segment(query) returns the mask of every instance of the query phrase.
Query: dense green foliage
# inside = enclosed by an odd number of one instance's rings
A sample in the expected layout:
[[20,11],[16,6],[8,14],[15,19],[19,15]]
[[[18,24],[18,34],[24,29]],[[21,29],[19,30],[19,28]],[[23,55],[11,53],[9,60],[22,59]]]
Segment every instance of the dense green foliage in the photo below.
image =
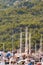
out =
[[[4,43],[5,44],[5,48],[6,50],[11,49],[13,48],[11,48],[12,46],[12,38],[13,40],[14,48],[18,48],[19,47],[20,39],[19,41],[20,37],[20,29],[22,26],[23,38],[23,42],[24,44],[25,32],[24,34],[25,30],[25,27],[28,26],[28,34],[30,30],[31,34],[32,34],[32,43],[40,43],[40,42],[41,33],[43,38],[43,1],[39,0],[35,1],[37,0],[32,0],[30,1],[26,1],[28,2],[23,1],[19,3],[21,4],[17,4],[16,6],[12,5],[8,7],[4,7],[5,6],[3,5],[7,5],[5,4],[0,4],[0,49],[2,49],[2,44]],[[5,8],[4,10],[3,7]],[[13,34],[13,39],[12,37]]]

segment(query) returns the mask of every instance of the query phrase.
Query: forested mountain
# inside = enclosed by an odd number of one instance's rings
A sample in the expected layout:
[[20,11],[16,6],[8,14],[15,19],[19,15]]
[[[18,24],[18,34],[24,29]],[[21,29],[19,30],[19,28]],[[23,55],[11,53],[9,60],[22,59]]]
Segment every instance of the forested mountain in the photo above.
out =
[[[39,43],[40,43],[41,33],[43,38],[43,1],[41,0],[16,0],[18,1],[14,0],[0,0],[0,49],[2,49],[2,44],[4,43],[5,44],[5,48],[6,50],[11,49],[12,45],[12,39],[13,39],[13,43],[15,48],[18,48],[19,47],[20,39],[19,41],[20,37],[20,29],[22,26],[23,38],[23,43],[26,43],[24,42],[25,38],[25,32],[24,34],[25,30],[25,27],[28,26],[28,34],[30,30],[32,36],[31,41],[32,39],[32,44]],[[13,35],[13,38],[12,37]]]

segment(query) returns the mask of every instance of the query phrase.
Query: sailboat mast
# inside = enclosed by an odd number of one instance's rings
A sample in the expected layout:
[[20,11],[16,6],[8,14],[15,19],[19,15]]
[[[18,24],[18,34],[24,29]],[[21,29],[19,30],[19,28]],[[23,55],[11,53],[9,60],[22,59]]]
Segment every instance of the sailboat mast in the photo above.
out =
[[37,51],[37,46],[35,42],[35,54]]
[[31,54],[31,33],[29,33],[29,54]]
[[27,55],[28,51],[28,41],[27,43],[28,39],[27,41],[28,37],[28,27],[26,27],[25,33],[26,31],[25,38],[25,52]]
[[41,34],[40,45],[40,51],[42,51],[42,34]]
[[20,55],[22,52],[22,31],[20,31]]

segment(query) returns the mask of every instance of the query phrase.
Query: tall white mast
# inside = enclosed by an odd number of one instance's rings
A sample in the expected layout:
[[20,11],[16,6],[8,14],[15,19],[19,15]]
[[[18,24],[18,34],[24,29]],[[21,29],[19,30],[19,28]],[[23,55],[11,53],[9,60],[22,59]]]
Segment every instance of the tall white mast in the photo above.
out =
[[25,52],[27,55],[28,51],[28,41],[27,43],[28,39],[27,41],[28,37],[28,27],[26,27],[25,33],[26,31],[25,38]]
[[4,52],[5,50],[5,45],[6,44],[2,43],[3,49]]
[[22,31],[20,31],[20,55],[22,52]]
[[31,54],[31,31],[29,34],[29,54]]
[[13,38],[13,34],[12,36],[12,52],[14,50],[14,46],[13,43],[14,39]]
[[37,51],[37,47],[35,42],[35,54]]
[[42,51],[42,35],[41,33],[40,44],[40,51]]

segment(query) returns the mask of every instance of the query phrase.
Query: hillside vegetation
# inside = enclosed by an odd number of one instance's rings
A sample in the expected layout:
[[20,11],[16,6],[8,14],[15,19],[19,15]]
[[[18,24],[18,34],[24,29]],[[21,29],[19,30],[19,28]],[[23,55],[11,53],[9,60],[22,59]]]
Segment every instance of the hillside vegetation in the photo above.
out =
[[[33,44],[38,43],[39,44],[40,43],[41,33],[43,38],[43,1],[39,0],[35,1],[37,0],[30,0],[28,1],[22,1],[15,6],[12,4],[12,5],[8,7],[4,6],[6,7],[3,6],[7,4],[0,4],[0,50],[2,50],[2,44],[5,44],[5,50],[9,50],[10,49],[11,51],[12,47],[12,39],[13,39],[14,48],[18,48],[19,47],[20,39],[19,41],[20,37],[20,29],[22,26],[23,38],[23,43],[26,43],[24,42],[25,38],[25,27],[28,26],[28,34],[30,31],[32,36],[31,40],[33,41],[31,41]],[[3,7],[4,7],[4,8],[3,9]],[[12,37],[12,36],[13,36],[14,37]]]

